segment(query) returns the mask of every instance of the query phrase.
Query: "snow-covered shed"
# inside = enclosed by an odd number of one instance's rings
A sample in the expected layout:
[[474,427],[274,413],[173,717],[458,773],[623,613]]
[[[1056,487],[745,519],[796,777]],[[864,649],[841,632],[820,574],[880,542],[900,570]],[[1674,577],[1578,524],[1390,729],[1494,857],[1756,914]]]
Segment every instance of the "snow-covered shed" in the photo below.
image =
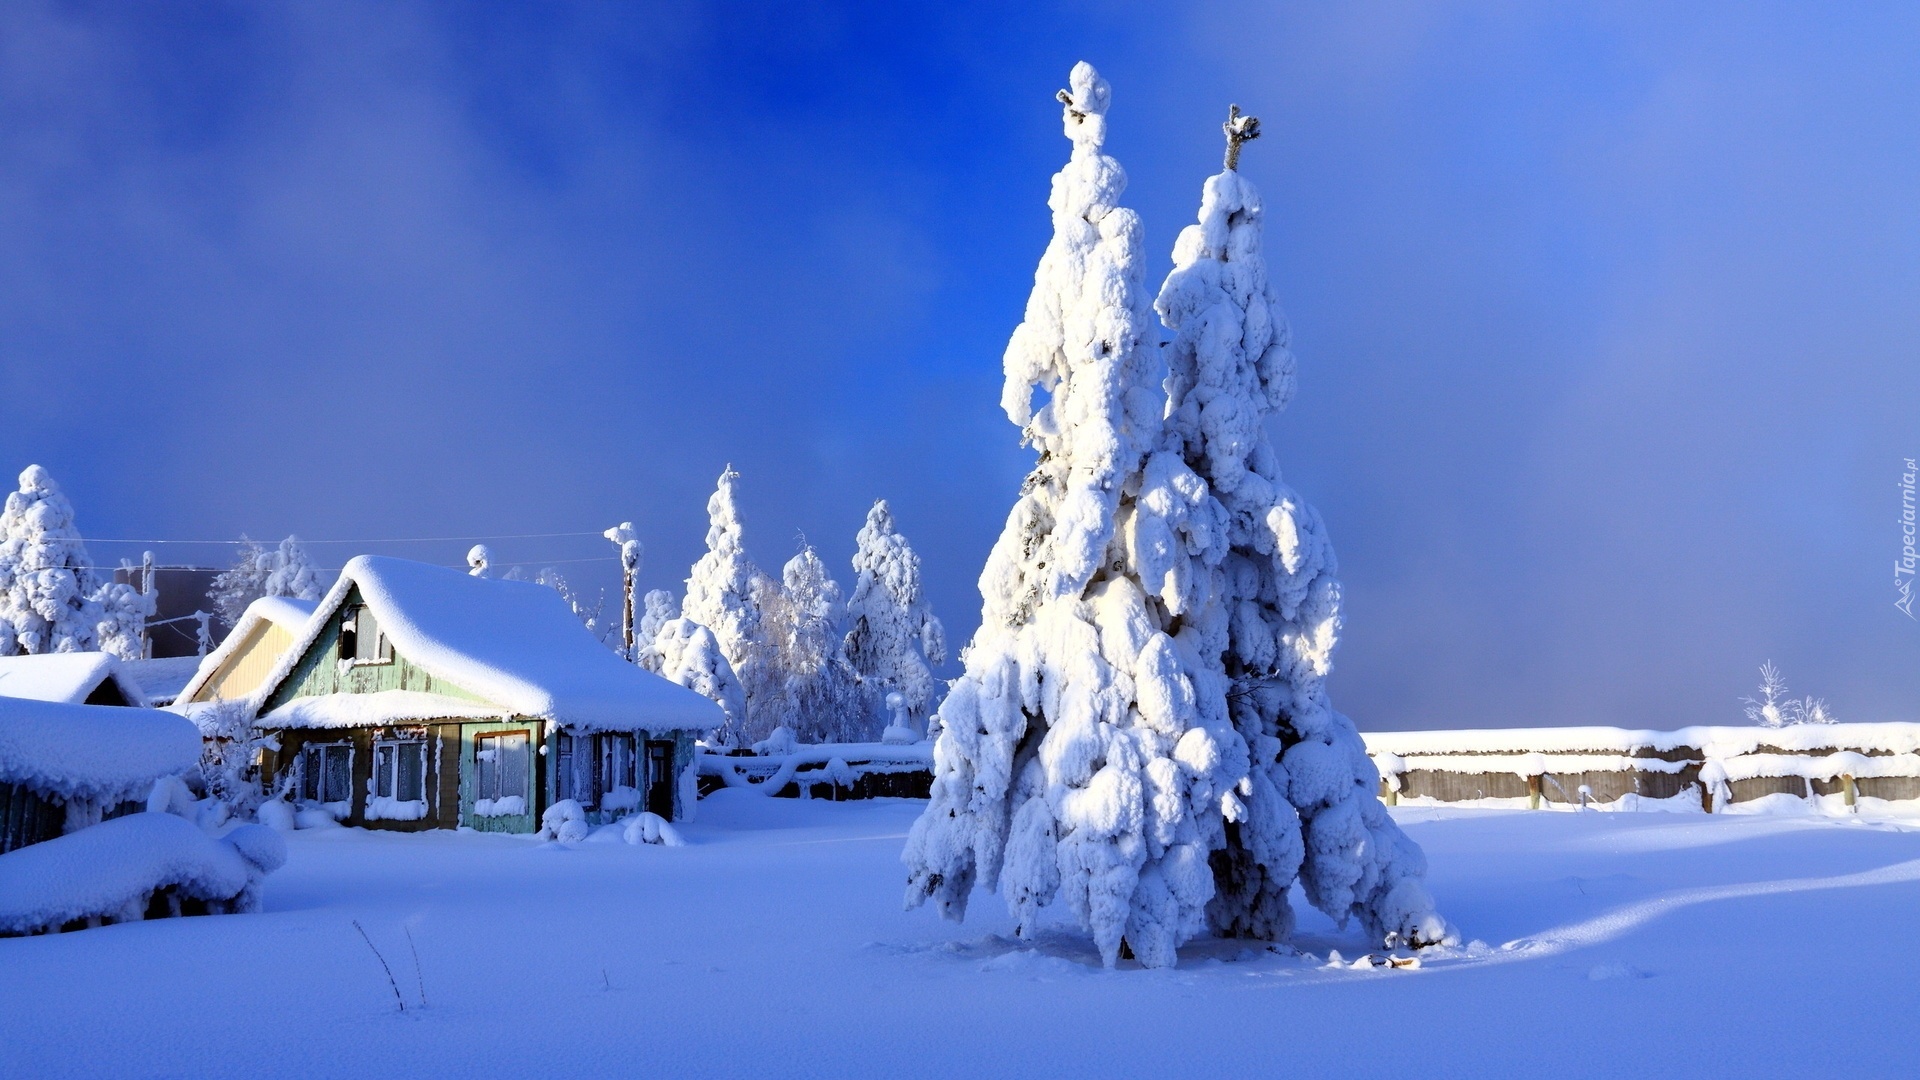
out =
[[149,704],[138,684],[113,655],[102,652],[69,652],[0,657],[0,696],[61,703],[143,707]]
[[173,700],[179,705],[244,699],[255,692],[301,633],[318,606],[317,602],[287,597],[263,597],[252,601],[221,644],[200,660],[196,671]]
[[712,701],[621,659],[592,636],[553,589],[534,583],[477,577],[448,568],[388,557],[354,557],[249,703],[259,728],[272,733],[279,747],[266,753],[262,771],[269,784],[285,783],[303,810],[323,810],[346,824],[399,829],[471,827],[485,831],[532,832],[547,805],[574,799],[597,821],[645,809],[670,820],[688,816],[696,797],[695,738],[725,722]]
[[0,697],[0,852],[6,852],[78,830],[109,815],[137,808],[147,797],[156,780],[181,773],[198,763],[202,740],[192,724],[178,716],[146,708],[123,708]]
[[268,828],[247,824],[215,837],[185,818],[151,810],[159,782],[193,768],[200,760],[202,740],[193,723],[161,710],[0,698],[0,936],[36,933],[154,916],[251,910],[257,904],[259,881],[285,860],[284,844]]

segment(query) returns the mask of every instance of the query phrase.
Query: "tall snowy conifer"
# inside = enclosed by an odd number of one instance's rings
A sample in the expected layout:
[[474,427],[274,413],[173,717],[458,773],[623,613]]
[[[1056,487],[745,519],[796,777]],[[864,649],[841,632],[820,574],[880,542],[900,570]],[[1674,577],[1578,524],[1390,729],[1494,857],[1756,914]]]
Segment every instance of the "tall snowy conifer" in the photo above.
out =
[[1103,151],[1110,90],[1091,67],[1081,62],[1060,97],[1072,155],[1052,183],[1053,238],[1039,266],[1025,316],[1006,348],[1003,407],[1039,455],[982,574],[983,624],[965,655],[966,669],[941,706],[931,804],[909,833],[907,905],[933,899],[948,917],[961,918],[975,881],[1002,893],[1023,934],[1034,933],[1041,909],[1059,898],[1113,966],[1126,946],[1147,966],[1171,966],[1178,944],[1204,929],[1214,887],[1208,852],[1224,846],[1223,821],[1245,813],[1233,789],[1246,773],[1246,749],[1225,712],[1216,651],[1179,618],[1205,591],[1194,570],[1221,542],[1218,509],[1176,453],[1162,452],[1164,380],[1137,215],[1117,205],[1126,175]]
[[660,660],[659,674],[716,702],[726,715],[725,725],[711,734],[714,741],[723,746],[741,745],[746,713],[745,693],[713,632],[708,628],[688,618],[675,618],[663,624],[654,640],[654,648]]
[[32,464],[19,475],[19,490],[9,495],[0,516],[0,625],[0,651],[32,654],[96,650],[100,610],[93,598],[99,587],[84,543],[76,527],[73,507],[45,468]]
[[1257,122],[1233,108],[1227,127],[1227,167],[1204,184],[1198,223],[1183,229],[1155,308],[1175,336],[1169,348],[1167,444],[1200,476],[1224,511],[1227,545],[1212,596],[1194,607],[1187,622],[1229,682],[1232,717],[1252,755],[1242,817],[1226,827],[1226,844],[1212,855],[1217,891],[1208,913],[1217,932],[1278,940],[1293,929],[1287,893],[1297,877],[1310,903],[1342,922],[1357,915],[1372,936],[1388,944],[1436,942],[1446,932],[1424,887],[1425,857],[1391,820],[1377,798],[1379,778],[1351,721],[1332,708],[1324,685],[1342,619],[1334,555],[1319,514],[1283,483],[1265,424],[1295,392],[1295,361],[1288,348],[1289,328],[1268,280],[1261,249],[1262,211],[1258,191],[1235,170],[1240,143],[1258,136]]
[[728,465],[708,503],[710,526],[707,536],[707,551],[691,568],[681,606],[681,617],[710,629],[746,696],[745,708],[738,719],[741,734],[759,738],[774,726],[756,715],[763,703],[770,704],[781,695],[777,680],[770,678],[767,647],[762,634],[760,606],[769,591],[780,588],[756,568],[742,544],[743,529],[736,499],[737,472]]
[[888,693],[900,693],[913,724],[924,731],[925,721],[935,702],[936,685],[930,666],[946,661],[945,629],[934,615],[922,591],[920,559],[897,529],[886,500],[876,501],[857,537],[857,549],[853,559],[856,581],[846,609],[850,629],[846,639],[846,656],[865,682],[869,710],[879,724],[891,719],[886,703]]

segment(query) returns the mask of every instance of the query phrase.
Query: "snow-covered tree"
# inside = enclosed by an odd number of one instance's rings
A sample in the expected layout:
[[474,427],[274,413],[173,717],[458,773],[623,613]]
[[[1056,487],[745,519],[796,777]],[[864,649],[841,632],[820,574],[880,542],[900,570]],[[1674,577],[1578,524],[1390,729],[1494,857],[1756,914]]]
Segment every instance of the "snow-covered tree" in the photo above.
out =
[[309,600],[319,600],[325,591],[310,556],[295,536],[288,536],[272,551],[243,535],[233,566],[215,576],[207,595],[221,621],[228,626],[234,625],[253,601],[266,595]]
[[778,606],[762,605],[763,627],[772,650],[770,673],[783,690],[779,700],[767,703],[778,714],[755,719],[788,728],[800,741],[816,743],[861,741],[873,738],[879,730],[861,697],[859,677],[849,663],[845,651],[844,615],[840,587],[812,547],[805,547],[784,566]]
[[157,597],[133,584],[121,582],[106,582],[94,595],[97,642],[100,649],[121,659],[142,659],[146,651],[145,625],[157,609]]
[[668,622],[680,618],[680,606],[677,597],[668,590],[655,589],[647,592],[642,601],[642,609],[635,627],[636,654],[633,661],[646,669],[658,673],[661,669],[661,655],[655,642],[662,627]]
[[1809,696],[1802,699],[1787,698],[1788,687],[1779,669],[1768,660],[1760,669],[1762,679],[1759,689],[1761,698],[1743,698],[1746,714],[1749,720],[1762,726],[1774,728],[1804,724],[1833,724],[1838,720],[1823,700]]
[[32,464],[19,475],[19,489],[7,497],[0,519],[0,621],[7,629],[0,633],[0,647],[11,641],[9,652],[38,653],[92,651],[98,647],[99,605],[93,600],[99,586],[70,503],[45,468]]
[[1116,963],[1125,946],[1150,967],[1171,965],[1178,944],[1204,929],[1214,884],[1208,853],[1224,846],[1223,823],[1245,812],[1234,787],[1247,775],[1247,750],[1227,717],[1217,661],[1182,620],[1198,590],[1189,566],[1218,543],[1217,512],[1177,454],[1157,453],[1163,430],[1164,379],[1137,215],[1117,205],[1126,175],[1103,150],[1110,91],[1084,62],[1060,96],[1073,153],[1052,184],[1053,238],[1038,268],[1026,314],[1006,348],[1003,407],[1039,455],[982,574],[983,624],[965,654],[965,671],[939,708],[932,801],[907,840],[908,906],[933,899],[947,916],[961,918],[975,882],[1002,893],[1023,935],[1034,932],[1040,909],[1058,900],[1093,937],[1107,966]]
[[762,721],[758,714],[763,708],[776,713],[784,691],[770,670],[770,651],[762,631],[761,606],[770,598],[777,598],[778,583],[758,570],[742,544],[743,529],[735,495],[739,474],[728,465],[708,503],[709,527],[706,552],[691,568],[681,606],[681,616],[711,630],[746,695],[745,709],[740,717],[741,733],[756,739],[764,736],[776,723]]
[[933,614],[922,589],[919,557],[898,531],[886,500],[876,501],[858,535],[854,558],[855,584],[847,605],[848,632],[845,645],[848,659],[864,681],[869,710],[879,724],[892,719],[887,703],[888,694],[900,693],[913,727],[924,729],[926,718],[936,703],[936,683],[930,666],[946,661],[945,629]]
[[746,712],[745,692],[716,637],[709,628],[684,617],[670,620],[662,625],[654,640],[654,648],[660,659],[659,674],[671,681],[695,691],[720,705],[727,717],[726,724],[710,736],[719,746],[741,745]]
[[1289,890],[1297,878],[1309,902],[1343,923],[1356,915],[1373,937],[1386,943],[1430,944],[1446,932],[1423,885],[1425,857],[1391,820],[1377,797],[1379,777],[1351,721],[1332,707],[1324,685],[1342,619],[1334,553],[1319,514],[1283,482],[1265,423],[1294,393],[1295,369],[1286,321],[1270,284],[1261,251],[1262,211],[1259,193],[1235,169],[1240,143],[1258,136],[1257,123],[1234,109],[1227,124],[1228,167],[1205,182],[1198,222],[1182,231],[1156,308],[1170,331],[1166,446],[1201,480],[1222,512],[1226,545],[1208,555],[1209,569],[1183,620],[1199,654],[1228,681],[1231,715],[1250,754],[1250,773],[1225,830],[1225,845],[1212,853],[1216,892],[1208,913],[1218,933],[1276,939],[1292,931]]

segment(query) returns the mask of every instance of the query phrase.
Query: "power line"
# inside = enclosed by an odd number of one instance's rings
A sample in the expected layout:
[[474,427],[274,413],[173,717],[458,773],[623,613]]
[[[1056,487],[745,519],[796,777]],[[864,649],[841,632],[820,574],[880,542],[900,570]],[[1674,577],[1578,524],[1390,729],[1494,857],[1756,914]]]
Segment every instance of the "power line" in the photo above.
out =
[[[298,539],[301,545],[326,544],[382,544],[559,538],[592,536],[603,537],[605,533],[598,531],[522,534],[391,538],[377,539]],[[232,545],[272,543],[277,541],[222,539],[148,539],[110,538],[88,536],[81,538],[87,543],[117,543],[163,545],[168,544],[217,544]]]

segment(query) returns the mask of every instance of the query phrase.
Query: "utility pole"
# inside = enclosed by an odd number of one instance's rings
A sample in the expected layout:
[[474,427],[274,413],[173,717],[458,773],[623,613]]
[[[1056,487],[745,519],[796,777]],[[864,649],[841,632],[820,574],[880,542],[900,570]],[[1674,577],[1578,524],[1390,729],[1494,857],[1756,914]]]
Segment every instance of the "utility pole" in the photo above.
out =
[[642,563],[643,549],[631,522],[624,522],[605,531],[603,536],[618,547],[623,576],[623,605],[622,610],[623,654],[629,662],[636,660],[634,610],[634,595],[637,576]]

